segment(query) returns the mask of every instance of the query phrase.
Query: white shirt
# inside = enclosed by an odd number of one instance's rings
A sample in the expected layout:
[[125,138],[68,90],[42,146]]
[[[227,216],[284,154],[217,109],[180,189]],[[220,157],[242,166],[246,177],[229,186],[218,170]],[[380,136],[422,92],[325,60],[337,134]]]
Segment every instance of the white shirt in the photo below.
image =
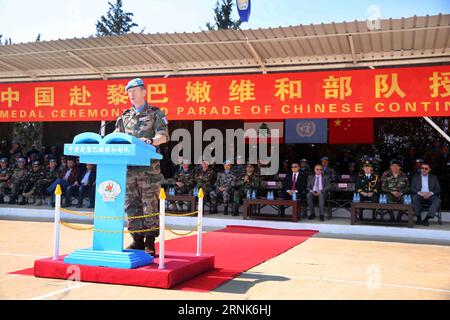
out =
[[68,181],[66,180],[68,180],[71,173],[72,169],[69,169],[66,173],[64,177],[64,180]]
[[422,187],[421,188],[421,192],[430,192],[429,188],[429,184],[428,181],[429,183],[428,175],[421,175],[421,183]]
[[81,185],[87,185],[89,181],[89,178],[91,171],[86,171],[86,172],[83,178],[82,177]]
[[322,183],[322,175],[315,175],[315,181],[313,189],[313,191],[322,191],[323,188]]

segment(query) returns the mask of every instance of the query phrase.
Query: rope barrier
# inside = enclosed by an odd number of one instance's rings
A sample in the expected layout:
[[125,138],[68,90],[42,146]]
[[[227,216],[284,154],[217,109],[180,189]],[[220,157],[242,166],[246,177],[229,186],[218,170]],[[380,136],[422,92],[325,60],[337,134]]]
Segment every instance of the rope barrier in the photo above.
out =
[[167,230],[172,233],[179,236],[186,236],[191,234],[195,232],[196,230],[197,232],[198,225],[193,229],[191,230],[186,233],[180,233],[176,232],[172,229],[168,227],[166,227],[166,231]]
[[75,226],[77,225],[72,224],[62,221],[60,221],[60,224],[71,229],[72,229],[80,231],[89,231],[93,229],[94,228],[93,226],[85,227]]
[[99,219],[110,220],[131,220],[145,218],[158,216],[161,214],[158,212],[145,215],[128,217],[122,218],[118,217],[102,216],[94,216],[94,213],[86,212],[79,212],[66,209],[60,207],[60,211],[70,214],[74,215],[83,216]]
[[198,211],[193,211],[193,212],[181,214],[182,213],[170,212],[166,212],[166,215],[169,216],[192,216],[198,214]]

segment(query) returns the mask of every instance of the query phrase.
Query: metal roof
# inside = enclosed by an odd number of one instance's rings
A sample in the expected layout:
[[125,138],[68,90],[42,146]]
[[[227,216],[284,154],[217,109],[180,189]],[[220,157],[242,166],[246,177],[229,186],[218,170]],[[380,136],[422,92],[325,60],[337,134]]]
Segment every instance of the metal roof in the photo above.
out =
[[450,14],[441,14],[432,16],[416,16],[398,19],[384,19],[380,21],[379,28],[370,28],[373,24],[366,21],[303,25],[262,29],[205,31],[193,33],[138,34],[134,33],[118,36],[111,36],[36,42],[0,46],[0,82],[32,81],[129,77],[134,76],[163,76],[205,74],[222,74],[252,72],[267,72],[366,67],[378,67],[410,64],[450,63]]

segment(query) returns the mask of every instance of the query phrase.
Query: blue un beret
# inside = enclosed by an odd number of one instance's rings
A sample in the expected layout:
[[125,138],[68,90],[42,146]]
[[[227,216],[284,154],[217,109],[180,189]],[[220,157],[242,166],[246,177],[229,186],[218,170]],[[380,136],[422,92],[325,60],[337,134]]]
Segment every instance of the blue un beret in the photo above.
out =
[[144,82],[140,78],[136,78],[128,82],[128,83],[126,87],[126,91],[127,91],[132,88],[142,86],[144,86]]

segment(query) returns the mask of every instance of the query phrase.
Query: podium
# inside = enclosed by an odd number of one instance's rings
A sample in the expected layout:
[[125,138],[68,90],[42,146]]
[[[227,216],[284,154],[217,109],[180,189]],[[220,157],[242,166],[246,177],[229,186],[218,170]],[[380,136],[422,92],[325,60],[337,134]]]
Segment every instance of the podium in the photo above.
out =
[[94,218],[93,246],[89,248],[76,250],[65,257],[64,263],[130,269],[136,268],[153,263],[154,257],[141,250],[123,250],[123,234],[125,215],[126,178],[128,165],[143,166],[149,166],[151,159],[162,159],[161,155],[157,153],[155,147],[144,142],[130,135],[122,133],[111,133],[103,138],[97,134],[88,132],[74,136],[73,143],[64,145],[64,155],[79,156],[81,163],[91,163],[97,165],[97,171]]

